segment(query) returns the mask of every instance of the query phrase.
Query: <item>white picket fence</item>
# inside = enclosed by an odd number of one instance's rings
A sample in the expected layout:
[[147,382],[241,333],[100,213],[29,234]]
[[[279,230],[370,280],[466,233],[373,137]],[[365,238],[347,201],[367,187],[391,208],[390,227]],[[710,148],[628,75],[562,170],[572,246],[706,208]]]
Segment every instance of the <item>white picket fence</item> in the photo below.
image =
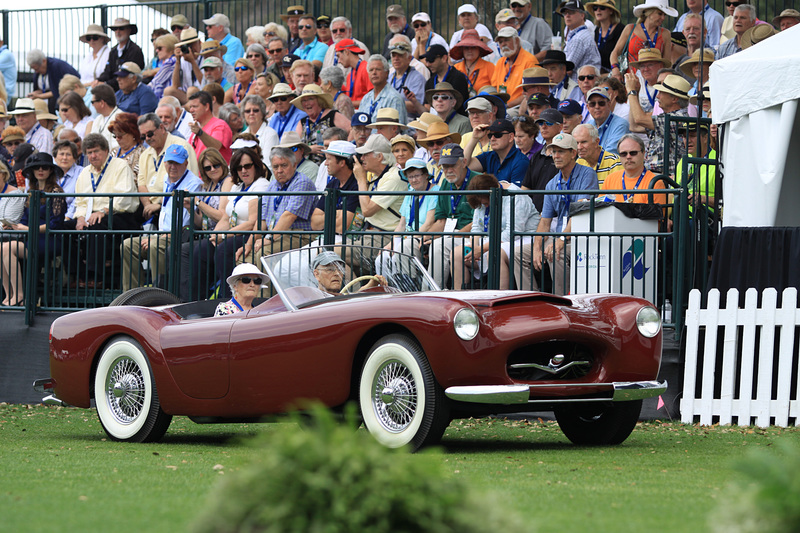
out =
[[[800,372],[796,372],[799,347],[795,345],[795,331],[800,322],[800,310],[797,305],[797,288],[787,288],[782,293],[781,307],[777,307],[777,291],[772,288],[763,290],[761,308],[757,307],[758,290],[751,288],[746,291],[744,308],[738,308],[739,292],[735,289],[729,289],[726,301],[727,307],[720,310],[720,292],[716,289],[709,290],[706,309],[700,309],[701,293],[697,290],[691,291],[686,319],[687,329],[683,397],[681,401],[681,421],[693,424],[697,415],[701,425],[722,424],[752,425],[754,418],[756,426],[788,426],[791,418],[795,425],[800,425]],[[722,329],[722,354],[718,353],[718,332]],[[701,330],[706,333],[702,347],[699,342]]]

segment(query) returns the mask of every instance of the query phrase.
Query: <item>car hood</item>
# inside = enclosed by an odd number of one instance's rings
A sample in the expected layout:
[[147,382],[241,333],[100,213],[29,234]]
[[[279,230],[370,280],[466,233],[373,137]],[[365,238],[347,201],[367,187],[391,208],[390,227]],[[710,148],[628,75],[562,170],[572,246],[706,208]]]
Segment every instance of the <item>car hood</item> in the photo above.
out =
[[438,297],[462,301],[475,307],[492,308],[509,304],[516,304],[524,302],[541,301],[564,306],[573,306],[573,301],[567,298],[546,293],[526,291],[506,291],[484,290],[478,290],[474,291],[446,291],[423,293],[429,297]]

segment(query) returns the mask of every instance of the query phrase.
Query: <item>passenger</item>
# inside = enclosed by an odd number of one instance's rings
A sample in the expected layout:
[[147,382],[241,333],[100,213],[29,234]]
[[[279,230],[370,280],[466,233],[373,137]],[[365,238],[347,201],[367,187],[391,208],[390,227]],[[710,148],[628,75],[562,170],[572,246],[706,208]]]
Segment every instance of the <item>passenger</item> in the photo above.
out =
[[252,307],[252,303],[254,299],[259,293],[262,287],[268,280],[267,276],[259,271],[254,264],[244,263],[237,266],[226,280],[230,288],[232,296],[231,300],[219,304],[216,309],[214,316],[223,316],[241,312],[249,311]]

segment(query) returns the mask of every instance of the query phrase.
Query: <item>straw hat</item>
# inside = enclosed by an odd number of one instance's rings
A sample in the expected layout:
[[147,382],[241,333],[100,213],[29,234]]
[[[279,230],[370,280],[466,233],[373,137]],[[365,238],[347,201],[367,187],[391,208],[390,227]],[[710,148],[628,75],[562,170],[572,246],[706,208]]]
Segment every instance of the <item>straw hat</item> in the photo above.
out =
[[[704,100],[711,100],[710,86],[710,82],[708,81],[702,86],[702,93]],[[697,105],[698,101],[698,95],[696,94],[689,97],[689,102],[694,105]]]
[[279,15],[284,22],[288,21],[289,17],[296,16],[300,16],[305,14],[304,6],[300,5],[294,5],[287,7],[286,13]]
[[741,39],[741,48],[744,50],[768,38],[777,34],[778,32],[774,27],[769,24],[758,24],[745,31]]
[[461,140],[461,135],[456,132],[450,132],[449,127],[445,122],[435,122],[429,126],[425,137],[418,139],[418,143],[425,147],[427,147],[428,142],[445,138],[449,138],[454,143],[458,144]]
[[18,98],[16,102],[14,110],[8,112],[8,115],[18,115],[36,112],[36,108],[33,99],[29,98]]
[[213,39],[209,39],[203,43],[201,48],[200,55],[206,55],[220,50],[223,55],[228,51],[226,45],[222,45],[217,41]]
[[109,29],[113,31],[117,29],[121,29],[127,27],[131,29],[131,35],[136,35],[138,32],[138,28],[136,24],[132,24],[128,19],[122,18],[115,19],[113,24],[109,26]]
[[89,24],[85,33],[79,37],[80,42],[88,43],[87,36],[98,36],[102,38],[106,44],[110,41],[110,37],[105,33],[100,25],[94,24]]
[[379,126],[400,126],[404,125],[399,120],[399,112],[393,108],[383,108],[378,111],[376,116],[377,120],[373,123],[367,125],[367,127],[372,128]]
[[[694,64],[698,64],[700,61],[700,56],[701,50],[697,48],[690,58],[684,61],[680,66],[681,71],[685,73],[688,77],[693,77],[692,68]],[[707,48],[703,50],[703,65],[709,65],[714,62],[714,54],[713,50]]]
[[33,102],[35,110],[37,120],[51,120],[58,121],[59,117],[49,112],[49,110],[47,101],[42,99],[35,99]]
[[430,125],[436,122],[445,122],[438,116],[428,112],[423,112],[417,120],[412,121],[408,123],[408,127],[418,130],[418,131],[427,132]]
[[291,101],[292,104],[300,110],[304,111],[301,102],[304,97],[311,96],[316,96],[320,104],[323,109],[329,109],[333,107],[333,96],[322,90],[321,87],[315,84],[308,84],[303,89],[301,94]]
[[800,22],[800,11],[793,9],[784,9],[778,16],[774,17],[772,23],[774,27],[779,27],[783,18],[794,18]]
[[523,70],[523,75],[520,87],[543,85],[550,86],[555,86],[556,84],[551,82],[549,78],[548,71],[542,67],[534,67]]
[[425,103],[432,105],[432,98],[435,93],[444,92],[448,92],[455,98],[456,102],[454,109],[461,109],[463,102],[463,95],[458,91],[448,82],[438,82],[433,89],[429,89],[425,91]]
[[279,83],[274,86],[273,91],[269,98],[271,100],[283,96],[288,96],[294,98],[298,96],[291,88],[288,84],[284,83]]
[[311,153],[311,148],[307,144],[303,143],[300,137],[296,131],[290,131],[285,133],[281,139],[281,144],[277,145],[278,147],[291,149],[297,147],[301,147],[303,151],[306,156]]
[[415,151],[417,144],[411,136],[402,134],[399,134],[395,136],[390,140],[392,147],[399,143],[405,143],[409,145]]
[[641,16],[643,12],[649,9],[657,9],[659,10],[668,16],[673,17],[678,17],[679,13],[677,10],[669,6],[669,0],[646,0],[644,4],[637,5],[633,9],[633,15],[637,17]]
[[190,44],[196,42],[200,40],[198,34],[197,29],[190,27],[182,30],[181,33],[181,38],[176,46],[182,46]]
[[584,5],[587,9],[588,12],[593,13],[593,9],[595,6],[600,7],[605,7],[614,11],[617,13],[617,16],[621,16],[620,10],[616,7],[615,0],[596,0],[594,1],[585,3]]
[[492,50],[481,40],[477,30],[473,29],[463,30],[460,41],[451,48],[449,53],[451,58],[458,60],[463,59],[463,49],[469,47],[474,47],[479,49],[480,57],[492,54]]
[[639,51],[638,60],[629,63],[632,66],[637,67],[641,64],[647,62],[660,62],[666,68],[671,66],[671,62],[667,59],[663,58],[660,50],[655,48],[643,48]]
[[654,88],[659,91],[684,99],[689,99],[688,93],[691,89],[691,85],[686,79],[681,76],[670,74],[661,83],[654,85]]

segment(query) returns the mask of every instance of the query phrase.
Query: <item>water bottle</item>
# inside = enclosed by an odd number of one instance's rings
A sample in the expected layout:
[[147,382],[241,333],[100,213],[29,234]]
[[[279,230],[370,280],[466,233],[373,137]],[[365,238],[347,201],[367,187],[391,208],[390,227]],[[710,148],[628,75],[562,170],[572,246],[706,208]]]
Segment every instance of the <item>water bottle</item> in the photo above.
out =
[[557,35],[552,38],[551,45],[551,49],[556,50],[561,50],[562,48],[562,37],[560,36],[560,32],[558,32]]
[[663,318],[663,322],[668,323],[672,323],[672,306],[670,300],[666,298],[663,308],[663,312],[662,314]]

